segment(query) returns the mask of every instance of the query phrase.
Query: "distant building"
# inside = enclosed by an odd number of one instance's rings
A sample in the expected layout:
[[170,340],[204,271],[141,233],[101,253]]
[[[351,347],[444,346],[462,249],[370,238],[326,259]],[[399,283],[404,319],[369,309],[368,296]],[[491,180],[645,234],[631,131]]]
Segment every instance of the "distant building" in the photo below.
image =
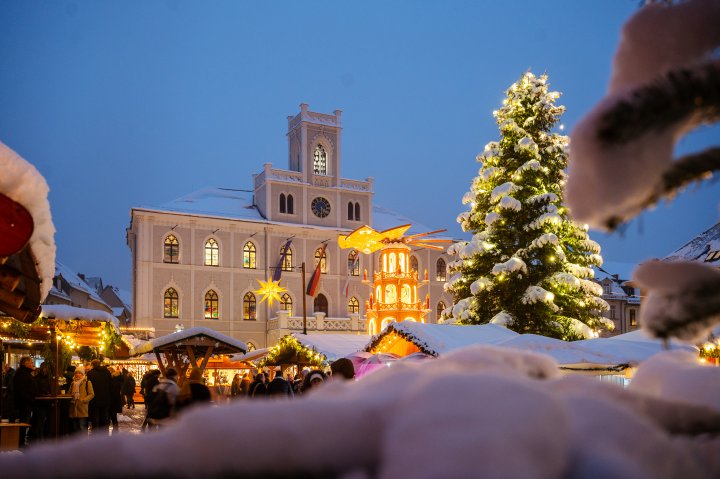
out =
[[663,259],[663,261],[671,262],[684,261],[696,262],[720,268],[720,221],[713,226],[691,240]]
[[613,331],[603,333],[603,336],[613,336],[633,331],[639,328],[638,322],[641,297],[638,289],[633,287],[629,281],[625,279],[621,279],[617,274],[614,274],[597,281],[603,288],[602,298],[608,303],[609,308],[603,315],[614,323],[615,327]]
[[[253,190],[218,188],[202,189],[161,206],[132,208],[127,240],[132,256],[134,323],[135,327],[154,327],[158,336],[183,328],[202,326],[211,328],[258,348],[272,345],[282,335],[303,330],[303,298],[307,300],[307,329],[314,332],[366,334],[365,306],[370,297],[370,285],[362,282],[366,269],[370,278],[378,268],[378,254],[364,255],[339,248],[337,238],[363,225],[368,225],[379,231],[412,222],[411,234],[431,230],[413,221],[373,204],[373,179],[351,180],[342,177],[341,111],[337,110],[331,115],[309,111],[305,103],[298,114],[288,118],[288,169],[277,169],[267,162],[260,173],[253,175]],[[430,282],[419,294],[430,294],[430,309],[425,321],[436,322],[440,312],[452,303],[452,296],[444,292],[448,257],[445,253],[423,249],[412,249],[410,259],[411,267],[422,274],[428,269]],[[266,281],[274,274],[288,240],[290,245],[282,265],[281,285],[288,290],[271,306],[257,294],[258,280]],[[303,293],[318,262],[322,270],[319,292],[314,298]],[[304,263],[306,272],[305,285],[302,281],[300,266]]]

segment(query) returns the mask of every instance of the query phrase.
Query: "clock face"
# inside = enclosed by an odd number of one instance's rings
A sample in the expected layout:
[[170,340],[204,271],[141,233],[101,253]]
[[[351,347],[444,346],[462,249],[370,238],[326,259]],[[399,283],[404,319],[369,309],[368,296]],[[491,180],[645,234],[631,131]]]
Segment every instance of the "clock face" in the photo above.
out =
[[313,213],[318,217],[322,218],[326,217],[330,214],[331,208],[330,204],[328,200],[322,197],[317,197],[312,200],[311,207]]

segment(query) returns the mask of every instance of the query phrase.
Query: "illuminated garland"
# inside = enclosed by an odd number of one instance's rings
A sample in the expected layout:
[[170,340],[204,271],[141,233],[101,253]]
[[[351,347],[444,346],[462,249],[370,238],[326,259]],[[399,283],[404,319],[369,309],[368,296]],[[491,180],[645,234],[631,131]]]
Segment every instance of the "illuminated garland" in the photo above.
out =
[[393,325],[389,325],[384,333],[374,336],[369,345],[365,349],[365,351],[370,352],[381,345],[388,336],[392,334],[401,338],[415,345],[423,353],[430,355],[434,357],[438,357],[438,353],[434,351],[424,342],[415,336],[403,330],[396,330]]
[[258,362],[258,367],[262,367],[279,365],[279,361],[285,357],[289,357],[296,358],[295,362],[321,368],[327,366],[327,357],[313,348],[309,348],[300,343],[296,338],[290,335],[286,335],[281,338],[275,346],[270,349],[266,357]]
[[699,348],[699,355],[701,359],[716,359],[716,360],[720,359],[720,338],[714,342],[710,340]]

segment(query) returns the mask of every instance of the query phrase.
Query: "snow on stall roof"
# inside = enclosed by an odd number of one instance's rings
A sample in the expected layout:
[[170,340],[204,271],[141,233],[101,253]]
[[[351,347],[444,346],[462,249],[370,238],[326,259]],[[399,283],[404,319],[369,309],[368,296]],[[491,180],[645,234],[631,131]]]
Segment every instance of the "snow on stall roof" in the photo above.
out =
[[35,167],[21,157],[0,141],[0,192],[9,198],[25,207],[33,218],[34,229],[28,243],[32,251],[40,281],[40,302],[45,299],[52,286],[55,267],[56,244],[54,238],[55,228],[53,224],[48,199],[49,186],[44,178]]
[[625,363],[618,357],[607,352],[600,350],[593,351],[583,347],[576,342],[569,342],[561,340],[532,334],[522,334],[497,344],[500,347],[505,347],[549,355],[561,366],[580,366],[584,365],[604,367],[610,367]]
[[391,323],[377,337],[381,337],[392,331],[412,339],[413,343],[431,353],[438,355],[470,345],[485,344],[497,344],[519,334],[497,324],[469,325],[464,326],[458,325],[420,323],[409,321],[405,321],[401,323]]
[[[645,340],[633,340],[629,338],[610,337],[608,338],[596,338],[578,341],[574,343],[583,348],[594,352],[598,354],[605,354],[610,355],[618,359],[618,364],[625,364],[636,365],[650,358],[655,355],[664,351],[661,341],[648,338]],[[674,342],[670,345],[672,350],[679,350],[697,353],[697,348],[689,345]],[[641,333],[641,329],[628,334],[633,334],[633,337],[639,337],[634,333]]]
[[85,321],[94,321],[111,323],[119,333],[119,326],[117,318],[106,312],[101,310],[82,308],[66,305],[42,305],[42,310],[41,317],[46,318],[53,318],[65,320],[72,320],[77,319]]
[[243,354],[235,354],[230,356],[231,361],[244,361],[246,362],[251,361],[255,361],[264,357],[270,352],[270,348],[259,348],[261,349],[256,349]]
[[171,333],[157,338],[151,339],[144,344],[138,347],[135,351],[136,354],[142,354],[152,352],[154,348],[168,345],[184,339],[202,335],[207,336],[216,340],[237,348],[243,351],[247,351],[247,345],[242,341],[235,339],[209,328],[201,327],[194,327]]
[[313,348],[318,352],[325,355],[328,361],[331,362],[348,355],[362,350],[367,346],[372,336],[365,335],[343,334],[307,334],[293,333],[293,335],[300,343],[309,348]]

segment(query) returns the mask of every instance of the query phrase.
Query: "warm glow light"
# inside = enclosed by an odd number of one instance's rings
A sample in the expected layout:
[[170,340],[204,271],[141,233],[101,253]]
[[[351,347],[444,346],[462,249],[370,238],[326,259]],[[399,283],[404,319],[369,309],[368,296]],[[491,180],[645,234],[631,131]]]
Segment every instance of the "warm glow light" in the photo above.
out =
[[261,296],[260,304],[265,300],[268,300],[268,302],[272,307],[273,300],[281,301],[281,294],[288,291],[279,285],[279,279],[276,283],[271,277],[267,282],[261,280],[257,280],[260,285],[260,289],[253,291]]

